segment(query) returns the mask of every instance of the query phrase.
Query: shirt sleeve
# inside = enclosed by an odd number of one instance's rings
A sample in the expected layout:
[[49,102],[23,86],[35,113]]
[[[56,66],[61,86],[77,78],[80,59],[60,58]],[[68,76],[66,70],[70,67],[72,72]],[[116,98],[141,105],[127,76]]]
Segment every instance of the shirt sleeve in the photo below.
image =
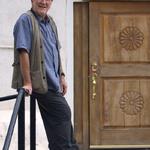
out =
[[32,46],[32,26],[30,16],[26,15],[28,14],[23,14],[17,21],[14,27],[14,32],[13,30],[14,37],[15,47],[17,50],[22,48],[27,50],[28,53],[30,53]]

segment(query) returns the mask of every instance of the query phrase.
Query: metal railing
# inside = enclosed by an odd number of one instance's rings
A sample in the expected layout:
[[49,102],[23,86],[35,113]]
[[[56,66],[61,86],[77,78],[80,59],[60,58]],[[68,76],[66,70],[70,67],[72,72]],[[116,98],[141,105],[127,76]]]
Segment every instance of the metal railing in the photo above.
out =
[[[21,88],[16,95],[12,95],[0,98],[0,102],[3,101],[14,99],[16,98],[16,100],[13,111],[10,122],[7,133],[5,139],[4,143],[3,148],[2,150],[9,150],[10,145],[12,138],[13,133],[16,122],[17,117],[18,115],[18,150],[25,150],[25,90],[22,88]],[[36,150],[36,125],[35,121],[36,111],[36,105],[35,98],[32,94],[32,96],[30,96],[30,150]]]

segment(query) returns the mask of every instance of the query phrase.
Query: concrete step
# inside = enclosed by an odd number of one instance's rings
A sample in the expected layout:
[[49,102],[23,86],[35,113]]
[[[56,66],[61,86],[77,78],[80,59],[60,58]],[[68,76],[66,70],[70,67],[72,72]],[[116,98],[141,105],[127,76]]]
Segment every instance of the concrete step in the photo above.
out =
[[[48,150],[48,146],[47,139],[44,128],[40,113],[37,110],[36,119],[36,150]],[[8,110],[0,110],[0,149],[2,149],[6,134],[12,113],[12,111]],[[26,110],[25,113],[25,133],[26,131],[25,138],[25,142],[26,150],[30,150],[30,131],[29,133],[30,127],[30,121],[29,123],[30,118],[29,117],[30,115],[28,110]],[[12,139],[9,150],[17,150],[18,148],[18,140],[17,121],[16,124]]]

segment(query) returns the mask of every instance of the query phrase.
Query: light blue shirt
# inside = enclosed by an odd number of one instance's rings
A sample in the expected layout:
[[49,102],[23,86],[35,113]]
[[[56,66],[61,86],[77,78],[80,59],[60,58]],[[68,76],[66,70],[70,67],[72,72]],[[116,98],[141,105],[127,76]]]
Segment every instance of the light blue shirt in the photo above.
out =
[[[44,49],[45,63],[46,72],[48,85],[49,90],[55,91],[56,92],[60,92],[60,79],[58,71],[59,67],[59,59],[58,48],[54,31],[53,31],[51,26],[49,22],[49,18],[48,17],[44,20],[40,17],[36,15],[35,15],[37,20],[39,24],[40,30],[42,34],[43,48]],[[26,49],[28,53],[30,53],[32,46],[32,25],[30,17],[26,14],[24,14],[20,16],[20,17],[17,21],[14,27],[14,37],[16,46],[16,50],[17,49],[23,48]]]

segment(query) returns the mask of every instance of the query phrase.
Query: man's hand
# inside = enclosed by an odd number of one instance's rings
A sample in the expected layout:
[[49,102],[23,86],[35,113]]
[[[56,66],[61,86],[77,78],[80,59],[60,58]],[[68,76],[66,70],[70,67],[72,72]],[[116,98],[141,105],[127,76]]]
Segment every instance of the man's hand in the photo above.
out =
[[31,84],[27,84],[22,87],[24,88],[27,95],[27,96],[32,94],[32,85]]
[[67,93],[67,86],[68,88],[67,83],[65,79],[65,76],[63,75],[61,75],[60,79],[61,89],[63,96]]

